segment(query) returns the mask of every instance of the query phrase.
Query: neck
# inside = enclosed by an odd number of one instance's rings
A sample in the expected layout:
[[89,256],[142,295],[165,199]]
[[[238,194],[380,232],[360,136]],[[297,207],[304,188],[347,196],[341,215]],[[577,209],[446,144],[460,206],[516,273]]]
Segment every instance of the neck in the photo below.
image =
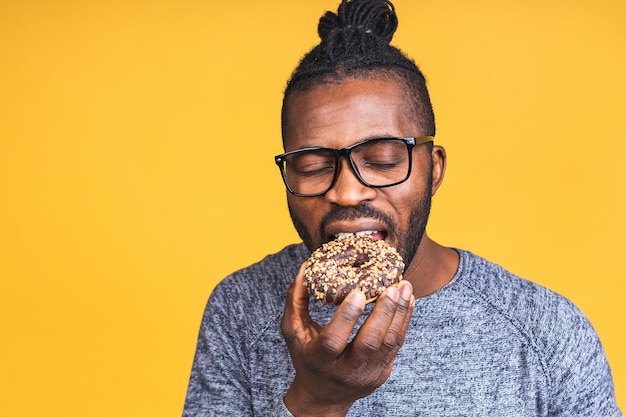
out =
[[415,298],[421,298],[434,293],[451,281],[457,271],[459,263],[459,255],[455,250],[440,245],[429,238],[425,233],[421,241],[416,254],[404,274],[404,278],[412,284]]

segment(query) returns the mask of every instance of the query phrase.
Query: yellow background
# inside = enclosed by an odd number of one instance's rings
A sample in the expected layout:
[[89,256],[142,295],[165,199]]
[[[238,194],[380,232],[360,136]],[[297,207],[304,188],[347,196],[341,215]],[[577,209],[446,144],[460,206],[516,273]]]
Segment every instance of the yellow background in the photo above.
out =
[[[317,41],[316,21],[325,10],[336,8],[338,0],[210,1],[188,0],[81,1],[1,0],[0,11],[0,416],[172,416],[181,412],[201,314],[211,288],[228,273],[298,240],[287,215],[283,186],[271,157],[280,152],[279,110],[283,86],[299,57]],[[602,338],[614,375],[619,403],[626,406],[625,286],[624,282],[626,146],[626,4],[623,0],[549,1],[452,0],[396,0],[400,24],[394,43],[414,57],[427,75],[438,121],[438,142],[446,146],[449,158],[447,177],[435,199],[429,232],[439,242],[469,249],[572,299],[589,317]]]

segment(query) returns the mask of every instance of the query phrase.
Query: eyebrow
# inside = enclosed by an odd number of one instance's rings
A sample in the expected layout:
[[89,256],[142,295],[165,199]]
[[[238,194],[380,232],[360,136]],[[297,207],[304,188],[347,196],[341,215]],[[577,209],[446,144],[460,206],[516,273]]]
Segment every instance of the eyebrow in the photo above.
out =
[[[350,146],[357,143],[373,139],[390,138],[418,137],[418,136],[409,135],[405,136],[400,135],[387,133],[385,134],[374,134],[363,137],[355,140],[349,144],[343,147]],[[332,148],[325,146],[307,141],[299,147],[291,150],[303,149],[308,148],[320,148],[335,149],[337,148]],[[288,152],[286,148],[285,147],[285,152]]]

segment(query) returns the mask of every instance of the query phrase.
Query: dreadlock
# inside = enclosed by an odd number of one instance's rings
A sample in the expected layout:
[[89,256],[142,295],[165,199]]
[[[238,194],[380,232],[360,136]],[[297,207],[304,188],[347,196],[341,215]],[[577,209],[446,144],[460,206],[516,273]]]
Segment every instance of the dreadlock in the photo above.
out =
[[411,107],[409,110],[426,135],[435,135],[434,115],[425,79],[415,62],[398,49],[390,44],[398,25],[398,21],[393,4],[386,0],[342,0],[336,13],[326,12],[319,20],[318,33],[322,41],[303,57],[288,81],[283,100],[282,115],[283,139],[285,135],[286,113],[287,102],[292,93],[297,91],[304,92],[324,84],[335,83],[350,78],[379,78],[397,81],[404,87]]

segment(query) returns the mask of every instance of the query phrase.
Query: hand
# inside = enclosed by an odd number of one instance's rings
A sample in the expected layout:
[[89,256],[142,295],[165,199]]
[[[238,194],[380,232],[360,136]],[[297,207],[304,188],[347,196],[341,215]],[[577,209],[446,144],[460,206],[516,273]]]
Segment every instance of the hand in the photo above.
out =
[[412,286],[408,281],[402,281],[397,288],[391,286],[380,296],[370,315],[363,324],[352,341],[348,344],[348,339],[364,309],[366,297],[360,292],[351,293],[343,302],[325,328],[314,322],[308,313],[309,296],[303,284],[302,268],[289,289],[281,329],[286,341],[296,373],[295,378],[285,397],[285,404],[294,416],[345,416],[354,401],[370,394],[387,380],[391,372],[396,355],[403,343],[413,310],[415,300],[412,294]]

